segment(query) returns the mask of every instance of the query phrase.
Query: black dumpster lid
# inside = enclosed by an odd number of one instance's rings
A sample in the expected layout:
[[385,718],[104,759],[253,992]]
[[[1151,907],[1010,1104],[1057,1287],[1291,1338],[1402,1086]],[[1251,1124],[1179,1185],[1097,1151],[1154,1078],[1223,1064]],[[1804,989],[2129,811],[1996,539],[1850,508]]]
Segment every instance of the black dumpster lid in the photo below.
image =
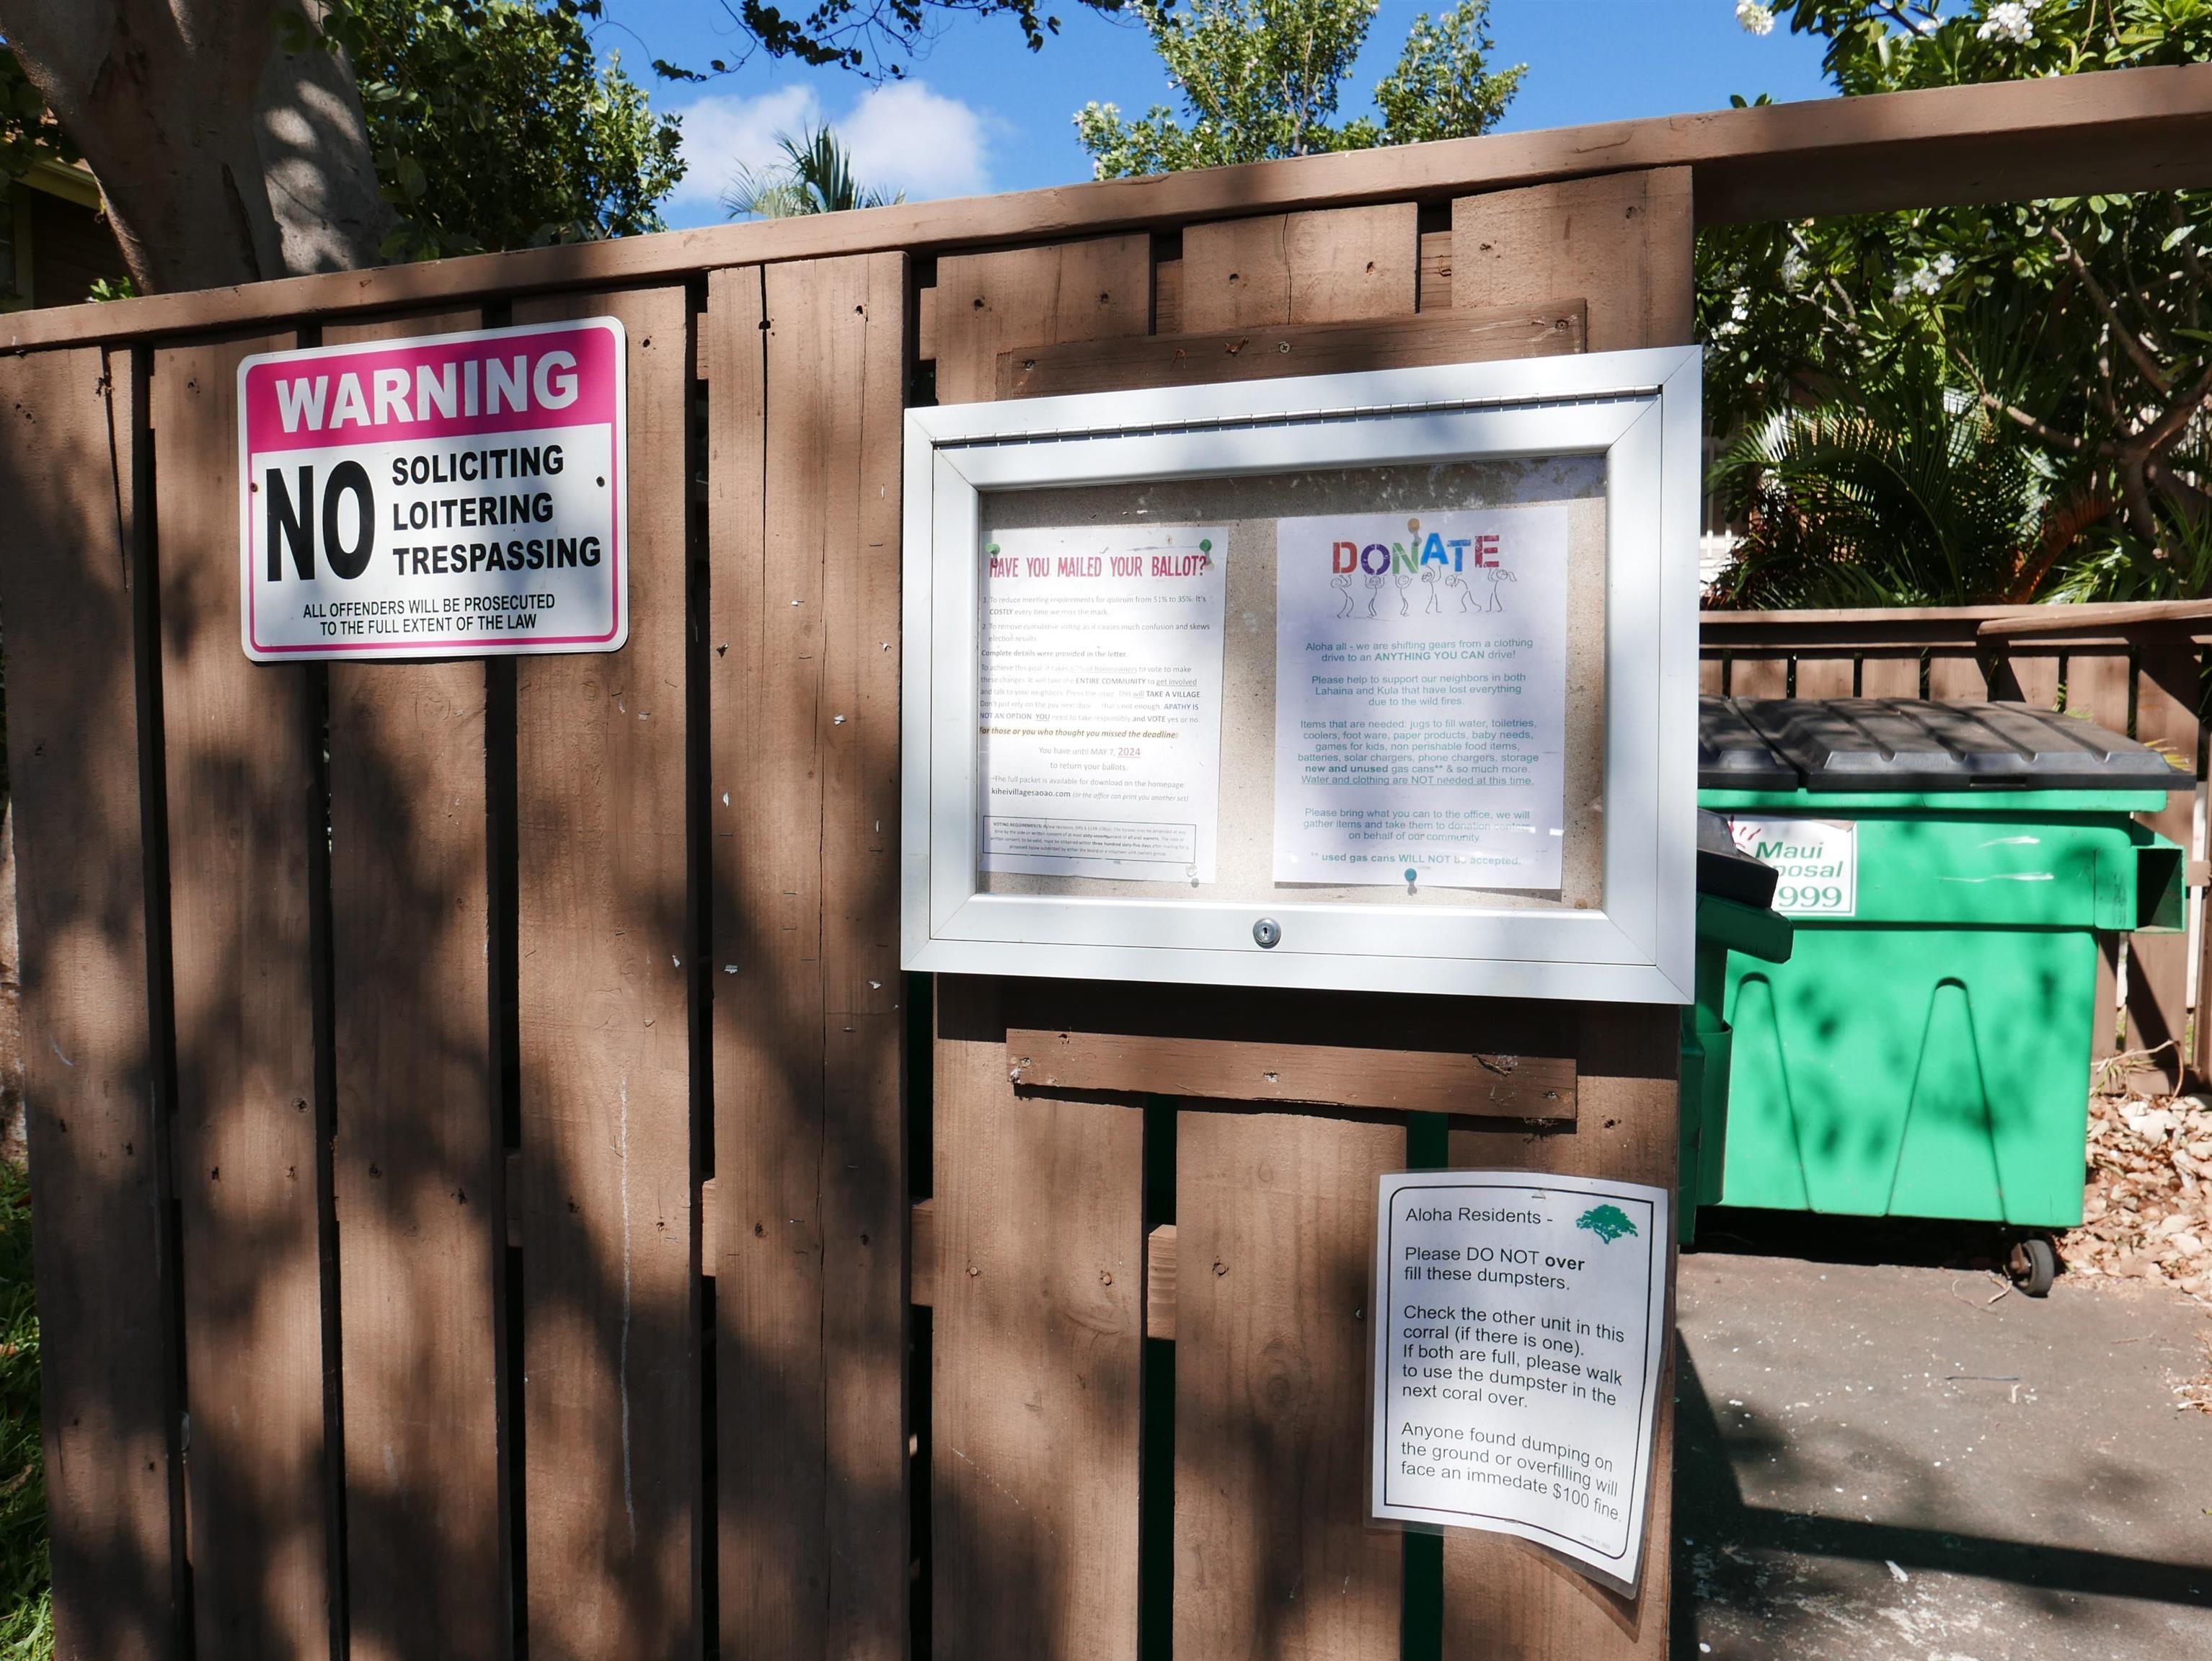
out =
[[1830,791],[1955,791],[1988,787],[2174,791],[2191,787],[2191,775],[2171,767],[2160,754],[2086,720],[2013,702],[1948,703],[1909,699],[1746,700],[1706,697],[1700,700],[1699,784],[1701,788]]
[[1775,868],[1737,846],[1723,816],[1700,809],[1697,820],[1696,890],[1698,894],[1718,895],[1763,911],[1771,906],[1778,876]]

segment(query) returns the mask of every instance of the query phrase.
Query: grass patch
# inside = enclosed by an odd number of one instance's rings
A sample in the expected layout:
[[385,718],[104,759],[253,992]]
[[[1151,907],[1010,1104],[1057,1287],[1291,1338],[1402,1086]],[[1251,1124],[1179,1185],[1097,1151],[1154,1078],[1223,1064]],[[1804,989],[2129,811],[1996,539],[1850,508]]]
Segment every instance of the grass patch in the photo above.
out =
[[0,1661],[51,1661],[53,1642],[48,1549],[40,1440],[38,1320],[33,1287],[28,1184],[25,1173],[0,1161]]

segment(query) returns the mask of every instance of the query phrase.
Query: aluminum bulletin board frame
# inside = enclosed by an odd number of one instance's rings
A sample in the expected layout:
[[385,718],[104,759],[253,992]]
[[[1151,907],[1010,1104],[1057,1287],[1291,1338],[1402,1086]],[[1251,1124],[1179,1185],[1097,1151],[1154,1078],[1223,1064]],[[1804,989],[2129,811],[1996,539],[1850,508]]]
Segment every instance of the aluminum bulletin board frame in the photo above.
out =
[[[1693,347],[911,409],[907,415],[904,460],[902,962],[910,971],[1678,1003],[1692,1002],[1694,939],[1694,821],[1702,353]],[[1475,890],[1464,906],[1430,906],[985,893],[978,877],[979,494],[992,491],[1580,454],[1606,460],[1602,900],[1588,910],[1490,906]],[[1279,924],[1272,949],[1255,938],[1261,918]]]

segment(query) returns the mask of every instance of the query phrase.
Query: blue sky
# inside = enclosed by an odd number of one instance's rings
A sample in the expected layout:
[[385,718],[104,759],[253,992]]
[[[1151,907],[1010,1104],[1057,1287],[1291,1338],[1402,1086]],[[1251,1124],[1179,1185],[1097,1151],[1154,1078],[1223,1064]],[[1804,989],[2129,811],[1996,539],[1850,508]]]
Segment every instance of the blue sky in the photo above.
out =
[[[1031,55],[1007,20],[951,20],[903,83],[875,88],[846,71],[814,70],[762,58],[702,88],[678,87],[654,80],[648,64],[654,56],[694,65],[734,54],[744,44],[717,0],[612,0],[596,41],[603,51],[619,51],[660,107],[684,114],[690,176],[664,209],[672,227],[715,222],[724,216],[717,198],[736,165],[769,158],[775,134],[827,120],[846,136],[864,181],[902,189],[913,198],[1036,188],[1089,178],[1089,160],[1076,142],[1070,118],[1086,100],[1115,101],[1127,113],[1174,100],[1143,31],[1058,0],[1063,31]],[[1735,93],[1790,100],[1826,96],[1816,43],[1779,28],[1764,38],[1749,35],[1735,21],[1733,0],[1492,0],[1498,64],[1526,62],[1530,68],[1503,129],[1520,130],[1722,107]],[[1367,107],[1373,83],[1388,71],[1417,12],[1446,10],[1451,0],[1385,0],[1345,99],[1346,113]]]

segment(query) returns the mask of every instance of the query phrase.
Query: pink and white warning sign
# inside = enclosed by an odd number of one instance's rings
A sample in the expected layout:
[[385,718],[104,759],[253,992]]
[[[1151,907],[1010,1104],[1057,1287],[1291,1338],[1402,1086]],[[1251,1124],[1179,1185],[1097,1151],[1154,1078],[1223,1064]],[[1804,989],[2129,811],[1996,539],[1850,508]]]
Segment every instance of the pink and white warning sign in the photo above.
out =
[[254,661],[417,658],[617,651],[627,639],[625,336],[617,318],[601,318],[263,355],[246,359],[239,371],[242,646]]

